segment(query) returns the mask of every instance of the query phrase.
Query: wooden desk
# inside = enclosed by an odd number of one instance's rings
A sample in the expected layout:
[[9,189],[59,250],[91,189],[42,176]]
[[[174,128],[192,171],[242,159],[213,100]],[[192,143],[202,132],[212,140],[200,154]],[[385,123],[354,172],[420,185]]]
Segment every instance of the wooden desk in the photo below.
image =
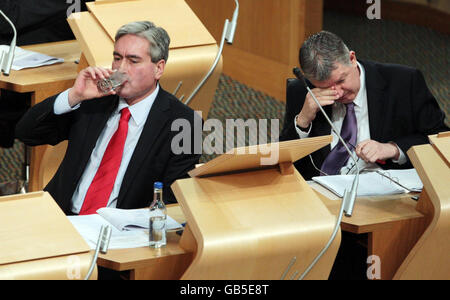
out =
[[[19,71],[11,70],[10,77],[0,76],[0,88],[20,93],[31,92],[31,105],[35,105],[49,97],[72,87],[77,74],[78,65],[73,62],[80,59],[81,51],[77,41],[66,41],[59,42],[40,44],[22,47],[25,49],[64,59],[63,63],[35,68],[24,69]],[[42,189],[38,184],[38,179],[40,160],[44,152],[49,146],[38,146],[32,148],[31,155],[30,169],[29,190],[30,192]]]
[[[403,194],[399,195],[374,197],[363,197],[357,199],[352,218],[344,217],[341,224],[341,230],[359,234],[368,233],[368,256],[377,255],[381,261],[381,279],[392,279],[395,273],[414,245],[423,232],[426,226],[426,217],[415,209],[418,203],[410,198],[419,194]],[[99,255],[98,265],[119,271],[130,270],[130,279],[179,279],[191,262],[193,255],[179,246],[180,237],[174,233],[169,233],[168,238],[168,244],[166,248],[159,250],[144,248],[112,250],[106,255]],[[341,201],[332,193],[315,183],[310,183],[331,213],[336,215],[339,210]],[[184,222],[184,216],[179,205],[171,205],[168,210],[170,215],[180,222]]]
[[[428,220],[423,214],[416,210],[417,202],[410,197],[419,195],[419,193],[405,194],[371,197],[362,197],[357,199],[355,205],[352,217],[343,217],[341,224],[341,230],[358,234],[368,233],[368,256],[375,255],[379,257],[381,262],[381,279],[386,280],[392,279],[395,273],[411,250],[426,228]],[[316,183],[310,183],[331,213],[337,214],[339,210],[341,202],[338,197]],[[372,265],[371,261],[368,266]]]
[[[190,264],[193,258],[193,253],[187,251],[180,247],[179,242],[181,237],[174,232],[167,233],[167,246],[159,249],[152,249],[148,247],[143,247],[131,249],[117,249],[111,250],[106,254],[99,254],[97,265],[117,271],[129,271],[129,279],[133,280],[148,279],[155,279],[164,280],[179,279]],[[180,207],[176,204],[167,206],[168,214],[173,218],[180,223],[184,223],[185,219]]]

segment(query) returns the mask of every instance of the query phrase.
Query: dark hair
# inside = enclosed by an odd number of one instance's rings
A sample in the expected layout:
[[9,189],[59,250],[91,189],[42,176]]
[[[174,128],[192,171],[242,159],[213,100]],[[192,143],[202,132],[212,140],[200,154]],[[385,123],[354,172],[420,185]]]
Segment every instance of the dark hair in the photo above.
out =
[[321,81],[328,80],[333,70],[337,68],[336,63],[339,63],[347,65],[351,64],[350,57],[350,51],[341,38],[333,33],[326,31],[322,31],[309,37],[303,44],[299,52],[299,62],[306,78]]

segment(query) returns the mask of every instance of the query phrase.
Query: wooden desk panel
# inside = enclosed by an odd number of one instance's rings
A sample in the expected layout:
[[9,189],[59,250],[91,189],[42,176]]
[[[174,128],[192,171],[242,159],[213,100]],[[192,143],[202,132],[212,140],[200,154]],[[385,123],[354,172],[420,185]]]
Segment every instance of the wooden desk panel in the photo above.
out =
[[[239,2],[239,18],[233,45],[225,45],[223,54],[224,58],[223,72],[234,79],[263,92],[284,102],[286,93],[286,79],[292,77],[292,68],[298,65],[298,55],[300,47],[306,38],[322,29],[323,11],[323,0],[247,0]],[[218,42],[221,36],[225,19],[231,20],[235,6],[234,1],[220,1],[186,0],[186,2],[197,15]]]
[[[359,234],[364,233],[368,233],[381,228],[391,228],[393,223],[404,220],[408,220],[418,218],[422,218],[425,216],[416,210],[417,202],[410,197],[420,195],[417,193],[412,194],[405,194],[370,197],[358,197],[355,203],[353,217],[343,217],[341,226],[343,230],[350,232]],[[337,214],[341,204],[341,200],[331,192],[325,188],[314,182],[309,183],[318,194],[331,213]]]
[[[130,271],[130,279],[134,280],[145,279],[153,279],[168,280],[179,279],[190,264],[193,258],[193,253],[181,248],[179,244],[181,237],[174,232],[167,233],[167,246],[159,249],[153,249],[148,247],[144,247],[129,249],[117,249],[111,250],[106,254],[99,254],[97,265],[117,271]],[[168,214],[178,222],[183,224],[185,220],[184,214],[178,204],[167,205]]]
[[[341,230],[359,234],[368,233],[368,256],[376,255],[380,259],[381,265],[380,279],[387,280],[392,279],[400,266],[425,230],[429,222],[427,217],[416,209],[418,203],[410,197],[420,195],[417,193],[412,194],[405,194],[371,197],[361,197],[356,199],[354,210],[352,217],[343,217],[341,224]],[[341,202],[338,197],[323,187],[315,183],[310,183],[332,214],[337,214],[339,210]]]

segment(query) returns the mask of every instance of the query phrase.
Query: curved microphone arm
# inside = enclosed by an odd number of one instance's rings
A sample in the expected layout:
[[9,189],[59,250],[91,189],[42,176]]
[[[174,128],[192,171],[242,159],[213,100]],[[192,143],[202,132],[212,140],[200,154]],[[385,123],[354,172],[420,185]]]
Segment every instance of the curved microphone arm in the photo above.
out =
[[236,7],[233,14],[231,23],[227,18],[225,21],[220,44],[218,52],[212,66],[208,72],[204,77],[188,98],[184,103],[184,104],[188,105],[192,98],[197,94],[200,89],[211,75],[216,67],[220,59],[223,49],[224,43],[226,40],[228,44],[232,44],[234,39],[235,31],[237,26],[237,22],[239,13],[239,4],[238,0],[235,0]]
[[110,240],[112,232],[111,226],[107,225],[102,225],[100,231],[95,251],[91,262],[90,267],[84,279],[84,280],[88,280],[91,276],[96,265],[97,260],[99,253],[100,252],[104,254],[106,254],[108,250]]
[[347,217],[352,217],[353,209],[356,197],[358,185],[359,185],[359,177],[360,169],[357,163],[357,161],[338,131],[327,115],[317,99],[314,94],[309,87],[300,69],[296,67],[293,70],[294,75],[301,81],[302,81],[307,90],[311,95],[329,124],[330,124],[332,129],[336,134],[350,156],[354,163],[356,167],[357,171],[353,181],[352,186],[350,191],[345,190],[339,213],[336,222],[335,227],[331,236],[329,240],[325,246],[321,251],[315,258],[299,278],[299,280],[305,279],[304,278],[315,265],[331,245],[337,234],[344,212]]
[[302,81],[308,91],[326,119],[329,124],[330,124],[332,129],[335,133],[353,161],[356,167],[357,171],[354,179],[352,185],[350,192],[346,190],[344,193],[343,201],[344,203],[344,212],[347,217],[351,217],[353,210],[354,204],[356,197],[357,188],[359,183],[359,177],[360,169],[357,163],[357,161],[338,131],[332,122],[329,118],[317,99],[314,94],[309,87],[300,69],[296,67],[293,70],[294,75],[301,81]]
[[0,13],[11,26],[13,30],[14,35],[9,48],[9,51],[6,55],[4,52],[0,52],[0,67],[1,71],[5,76],[9,76],[10,70],[13,62],[16,44],[17,34],[16,28],[9,18],[0,10]]

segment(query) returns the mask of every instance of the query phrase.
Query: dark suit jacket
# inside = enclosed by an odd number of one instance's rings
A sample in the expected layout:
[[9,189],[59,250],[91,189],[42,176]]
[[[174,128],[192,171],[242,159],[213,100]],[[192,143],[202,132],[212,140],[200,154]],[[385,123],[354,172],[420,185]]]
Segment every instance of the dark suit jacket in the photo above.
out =
[[[383,143],[394,141],[405,154],[411,146],[428,143],[428,135],[449,130],[444,121],[445,117],[436,100],[430,92],[420,71],[406,66],[387,64],[365,61],[360,61],[365,70],[370,133],[371,139]],[[307,92],[303,84],[297,79],[289,83],[287,89],[286,109],[284,125],[280,138],[281,141],[290,140],[299,138],[294,126],[294,118],[299,113],[303,106]],[[322,136],[331,134],[331,127],[322,114],[318,112],[316,118],[313,122],[310,137]],[[306,180],[319,175],[312,165],[310,160],[307,156],[294,164]],[[313,153],[312,157],[317,167],[321,166],[325,158],[332,149],[329,145]],[[400,166],[389,160],[386,164],[381,166],[386,169],[407,168],[413,167],[410,162]],[[325,106],[324,110],[331,119],[332,106]]]
[[[71,199],[96,144],[97,140],[113,110],[117,107],[119,98],[114,95],[82,102],[80,107],[75,111],[58,116],[53,113],[54,102],[57,96],[53,96],[32,107],[17,124],[16,131],[17,137],[28,145],[35,145],[48,144],[55,145],[64,140],[69,141],[65,156],[55,175],[45,188],[53,197],[65,213],[70,214],[71,204]],[[171,123],[178,118],[188,120],[194,132],[194,111],[182,103],[172,95],[161,88],[151,109],[123,179],[118,198],[117,207],[130,209],[148,206],[153,196],[153,183],[158,180],[164,183],[164,202],[176,202],[170,186],[176,179],[187,177],[186,173],[194,168],[199,159],[200,154],[187,154],[175,155],[171,150],[171,141],[179,132],[171,131]],[[198,115],[196,117],[202,122]]]

